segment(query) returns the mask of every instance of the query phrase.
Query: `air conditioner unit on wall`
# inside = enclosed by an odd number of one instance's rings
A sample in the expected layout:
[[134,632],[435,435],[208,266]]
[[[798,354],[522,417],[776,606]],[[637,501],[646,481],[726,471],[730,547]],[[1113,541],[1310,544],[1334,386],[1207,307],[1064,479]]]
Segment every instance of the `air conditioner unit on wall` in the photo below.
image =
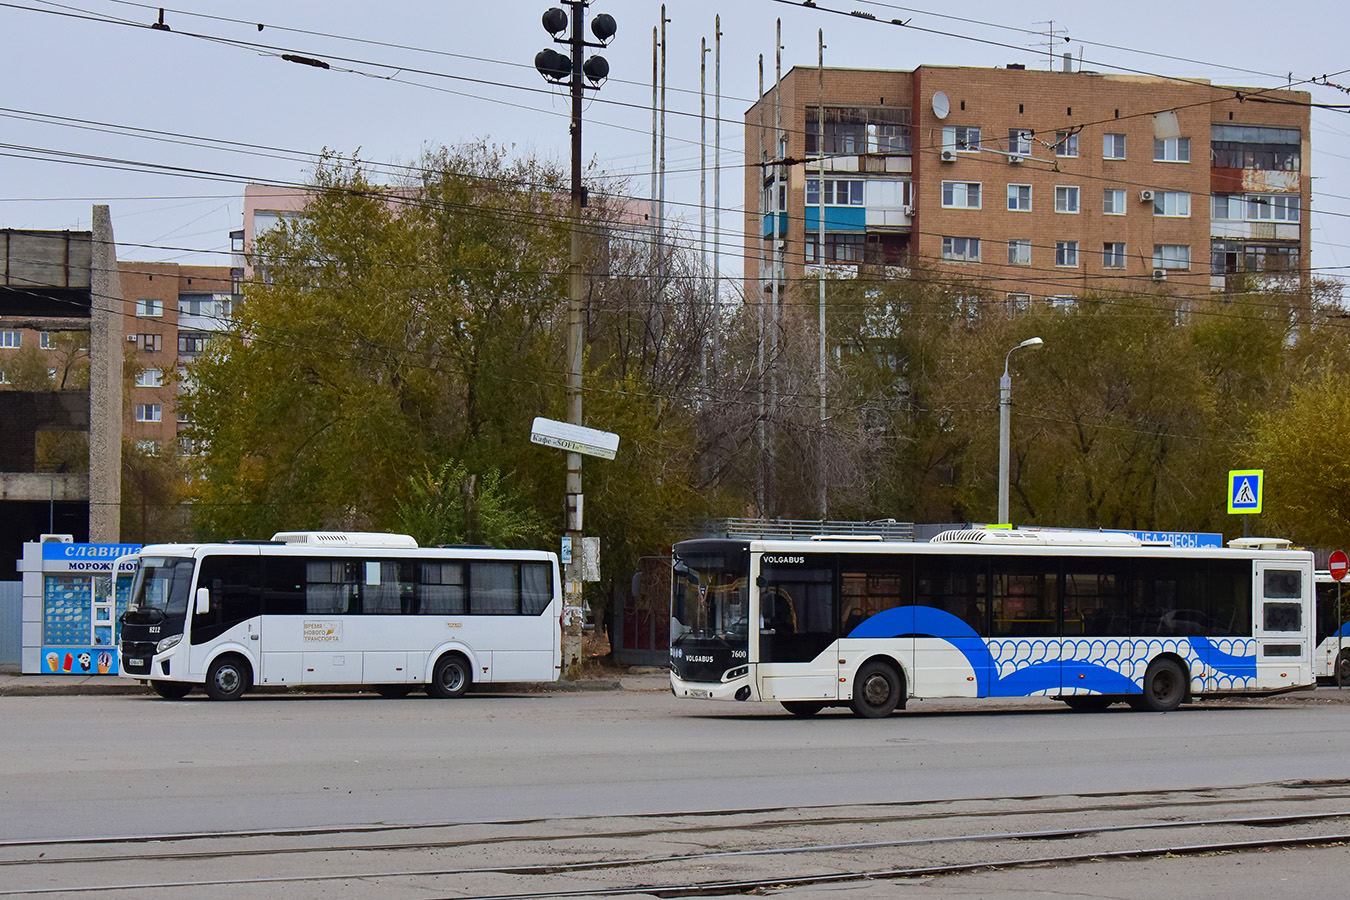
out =
[[1026,159],[1025,155],[1013,153],[1008,154],[1009,164],[1020,164]]
[[912,217],[916,214],[916,207],[912,205],[902,207],[902,211],[905,216]]
[[955,150],[942,150],[940,157],[941,161],[946,162],[954,162],[957,158]]
[[40,537],[40,543],[63,543],[68,544],[73,543],[73,536],[69,534],[42,534]]
[[1155,192],[1152,190],[1140,190],[1140,202],[1153,202],[1155,198]]
[[1152,278],[1155,280],[1165,280],[1167,277],[1167,269],[1155,268],[1152,272]]
[[126,334],[126,342],[135,342],[137,339],[137,334]]

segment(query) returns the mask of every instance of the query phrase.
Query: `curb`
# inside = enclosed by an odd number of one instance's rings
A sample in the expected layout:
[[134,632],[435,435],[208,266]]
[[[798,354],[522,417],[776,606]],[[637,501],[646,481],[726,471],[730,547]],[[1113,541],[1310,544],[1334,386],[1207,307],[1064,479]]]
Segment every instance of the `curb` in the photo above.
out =
[[[25,684],[21,676],[0,685],[0,699],[7,697],[68,696],[155,696],[149,685],[115,679],[108,683],[81,681],[63,684],[47,682]],[[470,687],[470,693],[483,695],[502,694],[537,694],[635,691],[642,692],[658,690],[654,679],[651,687],[639,685],[625,686],[620,678],[608,679],[588,679],[571,682],[535,683],[498,683]],[[292,695],[315,694],[349,695],[374,694],[372,689],[345,685],[271,686],[256,686],[250,693],[261,695]],[[659,689],[668,690],[666,684],[661,683]]]

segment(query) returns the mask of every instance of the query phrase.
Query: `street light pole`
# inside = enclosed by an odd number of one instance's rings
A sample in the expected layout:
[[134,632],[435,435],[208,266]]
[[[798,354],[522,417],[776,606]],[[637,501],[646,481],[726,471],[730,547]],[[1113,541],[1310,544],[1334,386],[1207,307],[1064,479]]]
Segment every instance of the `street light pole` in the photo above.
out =
[[1024,348],[1040,348],[1044,342],[1040,337],[1033,337],[1022,342],[1009,350],[1005,356],[1005,366],[999,386],[1000,428],[998,488],[998,514],[997,525],[1010,525],[1009,502],[1010,454],[1010,427],[1011,381],[1009,370],[1010,357],[1016,350]]
[[[570,245],[568,272],[568,313],[566,399],[568,423],[582,426],[582,370],[584,351],[583,304],[585,293],[582,239],[585,192],[582,182],[582,111],[586,78],[595,89],[607,78],[610,69],[604,57],[596,55],[581,61],[587,47],[605,47],[617,31],[613,17],[603,13],[593,19],[592,30],[599,43],[585,41],[584,18],[590,0],[561,0],[571,11],[571,35],[561,38],[557,36],[569,26],[569,15],[560,8],[551,8],[543,14],[543,25],[557,43],[569,45],[571,58],[551,49],[542,50],[535,58],[536,68],[547,81],[571,88],[571,180],[569,217]],[[579,675],[583,627],[582,616],[583,501],[580,453],[568,451],[566,465],[565,504],[565,535],[572,552],[564,574],[563,677],[574,678]]]

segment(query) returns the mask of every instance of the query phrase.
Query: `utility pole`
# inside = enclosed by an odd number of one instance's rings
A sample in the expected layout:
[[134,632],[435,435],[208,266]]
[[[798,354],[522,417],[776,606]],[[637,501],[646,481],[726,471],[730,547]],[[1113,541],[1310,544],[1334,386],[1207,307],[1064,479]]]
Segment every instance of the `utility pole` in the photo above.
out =
[[824,83],[823,54],[825,48],[822,28],[818,32],[818,137],[819,205],[817,266],[818,270],[818,339],[819,365],[818,378],[820,442],[817,456],[818,470],[817,481],[819,518],[823,521],[828,519],[828,496],[826,446],[826,317],[825,212]]
[[[698,260],[698,283],[701,290],[706,288],[707,218],[707,129],[706,125],[707,77],[707,42],[705,37],[701,39],[700,56],[700,184],[699,207],[700,234]],[[709,352],[706,340],[701,346],[701,384],[700,403],[706,403],[709,398]]]
[[713,302],[712,349],[714,384],[719,370],[721,305],[720,300],[720,101],[720,52],[722,32],[720,26],[720,14],[715,17],[714,54],[714,186],[713,213]]
[[[541,22],[556,43],[569,45],[571,57],[548,48],[535,56],[535,67],[548,82],[571,88],[571,141],[570,248],[568,271],[568,318],[566,395],[568,423],[582,426],[582,370],[584,351],[583,303],[586,289],[582,247],[583,209],[587,202],[582,181],[582,114],[585,87],[597,89],[609,74],[609,65],[603,56],[595,55],[582,62],[587,47],[606,47],[617,31],[615,20],[607,14],[596,15],[590,26],[599,43],[586,42],[583,24],[589,0],[561,0],[571,11],[571,35],[559,37],[568,27],[569,15],[557,6],[546,11]],[[569,678],[579,677],[583,628],[582,562],[583,506],[581,453],[568,451],[566,461],[565,512],[566,541],[571,552],[566,564],[563,630],[563,676]]]

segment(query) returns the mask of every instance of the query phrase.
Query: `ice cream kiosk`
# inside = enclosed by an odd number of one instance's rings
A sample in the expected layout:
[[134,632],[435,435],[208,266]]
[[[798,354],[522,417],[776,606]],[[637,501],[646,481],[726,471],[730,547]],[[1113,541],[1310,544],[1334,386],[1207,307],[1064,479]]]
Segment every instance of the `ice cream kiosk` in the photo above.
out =
[[117,675],[118,667],[119,619],[126,606],[135,565],[123,563],[120,579],[114,571],[118,558],[138,551],[140,544],[77,544],[68,535],[43,535],[41,542],[24,544],[21,562],[23,615],[21,669],[24,674],[63,675]]

